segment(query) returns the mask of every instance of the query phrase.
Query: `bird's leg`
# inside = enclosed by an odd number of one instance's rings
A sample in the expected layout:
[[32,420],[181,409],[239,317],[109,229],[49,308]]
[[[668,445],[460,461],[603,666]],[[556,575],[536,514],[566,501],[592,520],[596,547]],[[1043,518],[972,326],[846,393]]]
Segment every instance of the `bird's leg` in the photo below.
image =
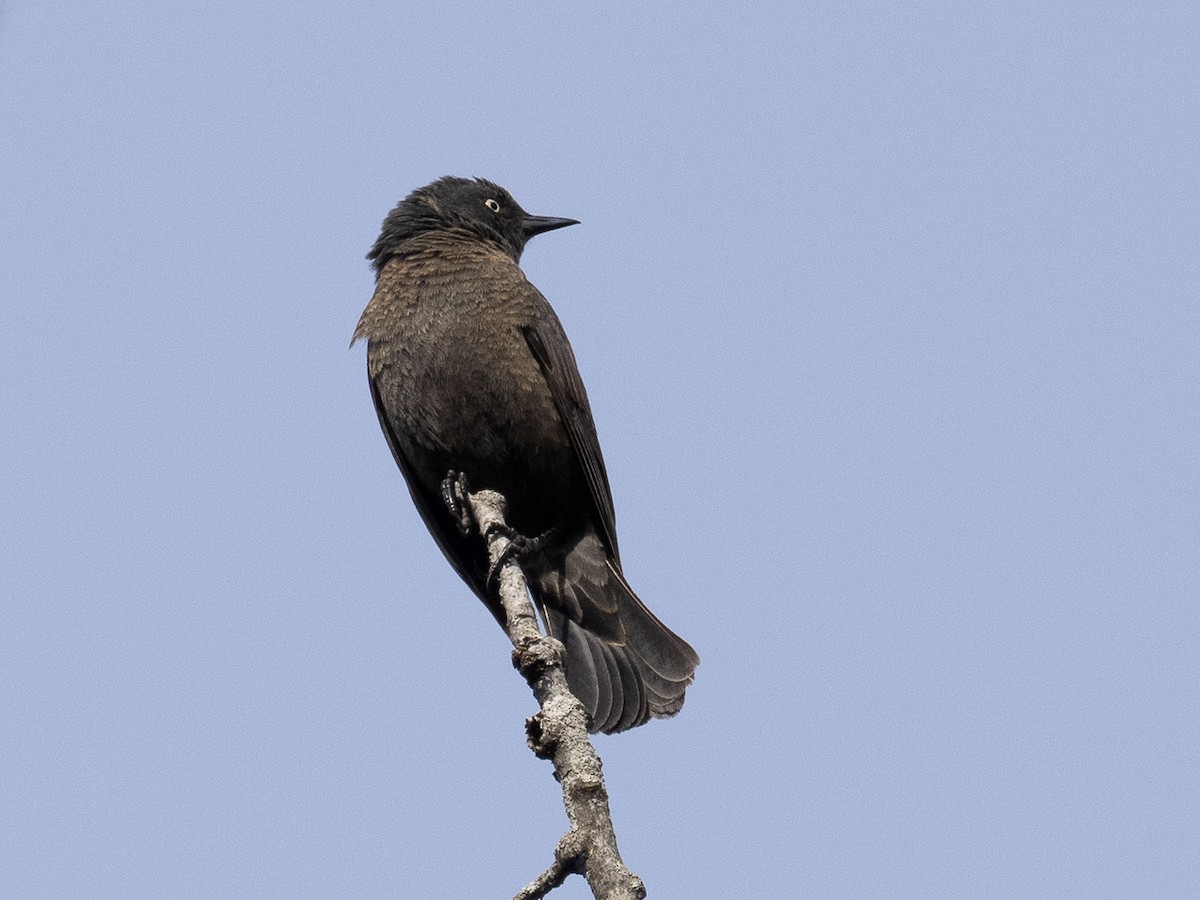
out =
[[451,470],[443,480],[441,486],[443,500],[454,519],[460,533],[465,536],[471,534],[472,519],[467,499],[469,488],[465,473],[457,473]]
[[486,581],[486,590],[492,594],[498,587],[499,573],[508,561],[520,558],[539,551],[559,533],[559,526],[553,526],[534,538],[526,537],[508,526],[496,523],[490,526],[484,538],[489,538],[497,532],[507,538],[509,542],[495,563],[490,566]]

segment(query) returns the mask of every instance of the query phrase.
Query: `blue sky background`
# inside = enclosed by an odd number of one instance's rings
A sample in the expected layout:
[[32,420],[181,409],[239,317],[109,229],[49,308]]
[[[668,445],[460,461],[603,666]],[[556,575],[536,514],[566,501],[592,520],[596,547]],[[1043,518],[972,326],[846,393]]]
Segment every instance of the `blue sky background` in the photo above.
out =
[[[354,2],[19,3],[4,6],[0,30],[0,895],[9,898],[508,897],[545,866],[566,822],[550,768],[524,748],[523,719],[534,707],[499,629],[443,561],[412,508],[370,408],[362,348],[346,345],[373,283],[364,255],[396,199],[443,173],[494,178],[534,213],[577,217],[583,225],[534,240],[523,265],[564,319],[589,388],[612,480],[627,574],[641,595],[704,659],[680,717],[600,740],[622,852],[656,897],[1180,897],[1200,895],[1200,8],[1193,3],[458,4]],[[578,878],[555,897],[589,896]]]

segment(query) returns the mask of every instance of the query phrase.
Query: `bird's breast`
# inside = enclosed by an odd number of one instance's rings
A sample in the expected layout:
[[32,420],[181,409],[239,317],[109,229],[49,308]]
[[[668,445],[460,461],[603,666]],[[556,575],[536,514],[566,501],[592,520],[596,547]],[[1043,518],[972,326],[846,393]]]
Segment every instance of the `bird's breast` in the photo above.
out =
[[542,371],[525,338],[523,329],[535,324],[545,302],[509,258],[464,260],[451,267],[420,265],[385,270],[371,304],[380,308],[363,314],[370,319],[368,363],[392,422],[413,456],[424,459],[431,470],[442,467],[466,472],[476,487],[491,487],[510,496],[562,492],[562,476],[576,465],[570,441]]

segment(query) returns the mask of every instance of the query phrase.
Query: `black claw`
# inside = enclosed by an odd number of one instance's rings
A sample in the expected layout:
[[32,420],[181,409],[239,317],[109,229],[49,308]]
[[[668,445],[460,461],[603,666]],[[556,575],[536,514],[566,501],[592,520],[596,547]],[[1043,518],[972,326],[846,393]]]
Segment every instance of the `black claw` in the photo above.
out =
[[495,563],[489,567],[485,587],[489,594],[497,592],[499,575],[504,566],[511,560],[520,558],[540,550],[558,534],[557,526],[549,529],[534,538],[529,538],[517,532],[507,525],[495,523],[489,527],[485,536],[489,538],[494,534],[500,533],[507,538],[509,542]]
[[456,522],[459,532],[465,536],[470,535],[472,524],[472,519],[466,498],[469,491],[467,479],[464,473],[456,473],[451,470],[443,480],[441,486],[443,500]]
[[510,559],[517,555],[516,550],[516,545],[510,542],[506,547],[494,564],[489,567],[485,584],[485,590],[490,595],[498,593],[498,580],[500,572]]

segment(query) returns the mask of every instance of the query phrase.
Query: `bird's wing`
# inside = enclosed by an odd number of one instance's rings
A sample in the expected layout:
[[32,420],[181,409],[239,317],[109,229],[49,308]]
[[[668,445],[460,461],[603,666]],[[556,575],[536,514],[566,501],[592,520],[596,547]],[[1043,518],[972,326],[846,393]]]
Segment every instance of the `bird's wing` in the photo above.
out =
[[570,441],[587,481],[603,537],[615,560],[619,562],[614,509],[610,487],[595,426],[585,390],[572,350],[560,323],[547,304],[548,315],[540,316],[536,324],[524,326],[523,331],[527,342],[542,371],[558,411],[566,427]]

